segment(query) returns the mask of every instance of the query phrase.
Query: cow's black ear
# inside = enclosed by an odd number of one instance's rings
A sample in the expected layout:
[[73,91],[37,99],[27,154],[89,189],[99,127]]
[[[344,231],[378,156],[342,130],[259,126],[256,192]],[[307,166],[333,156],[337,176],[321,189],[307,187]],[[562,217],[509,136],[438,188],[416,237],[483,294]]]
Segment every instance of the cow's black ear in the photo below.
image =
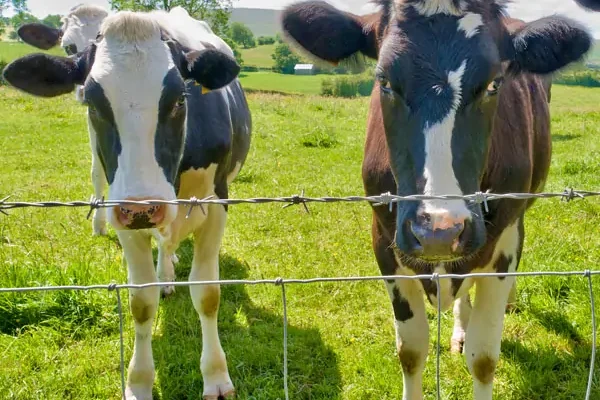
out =
[[7,65],[3,72],[4,79],[11,85],[30,94],[43,97],[53,97],[71,92],[74,90],[76,84],[83,84],[87,74],[87,70],[85,60],[81,53],[72,57],[62,57],[39,53],[37,54],[31,54],[16,60]]
[[361,17],[342,11],[323,1],[309,1],[291,5],[284,10],[282,16],[282,26],[286,35],[311,54],[322,60],[335,64],[360,52],[371,58],[377,58],[377,46],[374,30],[379,14],[373,14]]
[[44,50],[48,50],[59,44],[60,41],[63,34],[62,30],[53,28],[41,23],[31,23],[20,26],[17,32],[18,36],[26,43],[37,48]]
[[198,51],[194,50],[185,53],[183,58],[182,75],[187,79],[193,79],[206,90],[217,90],[229,84],[236,79],[241,69],[234,58],[218,50],[210,48]]
[[509,72],[515,73],[526,72],[537,74],[548,74],[556,71],[573,62],[580,60],[590,49],[593,43],[592,36],[579,23],[563,17],[547,17],[529,23],[511,36],[511,43],[507,48],[503,58],[510,62]]
[[576,4],[577,3],[581,6],[590,10],[596,11],[600,11],[600,0],[575,0]]

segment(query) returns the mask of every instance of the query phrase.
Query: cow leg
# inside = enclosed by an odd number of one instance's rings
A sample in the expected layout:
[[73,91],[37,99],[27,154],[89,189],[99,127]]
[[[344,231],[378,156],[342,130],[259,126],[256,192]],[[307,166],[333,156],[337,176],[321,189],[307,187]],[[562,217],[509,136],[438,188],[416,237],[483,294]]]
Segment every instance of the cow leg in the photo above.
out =
[[469,294],[455,300],[453,309],[454,319],[454,324],[453,333],[451,339],[451,353],[458,354],[462,353],[466,335],[466,333],[472,309]]
[[[474,395],[475,400],[492,400],[493,381],[497,364],[499,359],[504,318],[509,295],[515,283],[515,277],[493,278],[480,278],[475,281],[476,292],[474,305],[467,330],[465,345],[465,353],[468,367],[473,377]],[[514,272],[517,266],[522,244],[522,238],[518,229],[520,222],[518,222],[504,230],[497,242],[491,266],[495,272]]]
[[[158,278],[160,282],[175,282],[174,259],[174,254],[170,254],[163,246],[159,245],[158,250],[158,261],[157,266]],[[173,286],[162,286],[161,289],[162,295],[166,297],[174,293],[176,288]]]
[[[88,125],[92,155],[92,162],[91,175],[94,192],[94,197],[97,199],[102,199],[106,187],[106,183],[105,173],[97,152],[96,141],[96,134],[90,122]],[[103,236],[107,235],[106,214],[106,208],[97,208],[94,213],[92,225],[93,225],[93,236]]]
[[[213,285],[196,285],[190,287],[190,292],[194,306],[200,317],[202,333],[202,353],[200,363],[201,370],[204,382],[203,398],[213,400],[221,398],[230,398],[235,396],[235,390],[229,375],[226,361],[226,357],[221,345],[218,332],[217,320],[220,298],[220,287],[217,283]],[[190,281],[217,281],[219,277],[219,254],[222,237],[224,233],[227,214],[223,206],[219,205],[209,205],[207,218],[203,225],[195,232],[194,253]]]
[[[135,337],[133,355],[129,365],[127,380],[126,395],[126,400],[151,400],[155,373],[151,342],[153,322],[158,307],[160,290],[157,286],[143,289],[131,289],[129,293],[130,309],[134,321]],[[143,284],[156,282],[157,278],[152,259],[151,238],[147,233],[138,231],[118,231],[118,236],[124,252],[128,267],[129,282],[133,284]]]
[[396,340],[397,352],[403,371],[403,400],[423,400],[422,385],[422,376],[427,357],[429,340],[429,328],[426,315],[425,305],[422,292],[417,281],[400,280],[395,283],[387,283],[388,292],[392,302],[395,319]]

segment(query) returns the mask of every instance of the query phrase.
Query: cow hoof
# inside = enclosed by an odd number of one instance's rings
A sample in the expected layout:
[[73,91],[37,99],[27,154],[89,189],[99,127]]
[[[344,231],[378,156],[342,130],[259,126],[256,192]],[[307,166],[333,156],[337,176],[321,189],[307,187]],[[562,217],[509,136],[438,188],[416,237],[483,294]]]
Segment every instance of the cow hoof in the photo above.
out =
[[167,298],[174,294],[175,292],[175,286],[163,286],[165,287],[161,287],[161,294],[162,298]]
[[141,389],[137,387],[127,387],[126,390],[125,395],[125,399],[128,400],[152,400],[153,398],[151,388],[149,391],[144,389]]
[[451,342],[451,354],[462,354],[464,346],[464,339],[452,339]]
[[236,394],[234,389],[231,390],[223,394],[217,395],[205,395],[203,396],[203,400],[225,400],[236,399]]
[[236,393],[232,383],[229,381],[224,383],[215,385],[205,385],[203,396],[203,400],[227,400],[236,398]]

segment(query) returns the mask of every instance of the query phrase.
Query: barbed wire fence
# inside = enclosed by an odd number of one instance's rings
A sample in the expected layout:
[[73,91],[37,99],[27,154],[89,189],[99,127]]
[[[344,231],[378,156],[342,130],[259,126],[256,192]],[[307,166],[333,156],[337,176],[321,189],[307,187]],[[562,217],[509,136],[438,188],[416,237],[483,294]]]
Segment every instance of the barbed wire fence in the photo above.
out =
[[[216,204],[227,205],[281,203],[286,207],[302,204],[308,213],[308,203],[348,203],[367,202],[374,206],[390,206],[390,211],[394,204],[406,201],[441,200],[464,200],[468,202],[483,204],[487,213],[489,201],[503,199],[522,200],[559,198],[565,202],[592,197],[600,197],[600,192],[568,189],[561,193],[518,193],[496,194],[488,192],[479,192],[469,195],[442,195],[438,196],[422,195],[399,196],[386,193],[376,196],[320,197],[305,197],[304,194],[285,197],[238,199],[220,199],[212,197],[201,199],[194,198],[169,201],[159,200],[130,201],[126,200],[108,200],[92,198],[88,201],[10,202],[10,196],[0,199],[0,214],[8,215],[7,210],[26,208],[89,207],[88,219],[95,209],[132,205],[163,205],[167,204],[185,206],[189,208],[187,216],[197,207],[206,213],[204,205]],[[288,319],[286,285],[303,285],[319,283],[339,283],[412,280],[430,280],[436,284],[437,299],[436,384],[436,399],[441,400],[440,369],[441,343],[441,279],[450,279],[463,280],[471,278],[542,277],[553,276],[568,277],[579,276],[586,279],[589,291],[592,332],[592,343],[590,365],[585,400],[591,400],[597,345],[597,328],[593,282],[593,277],[600,275],[600,271],[585,270],[560,272],[554,271],[457,274],[431,274],[407,276],[364,276],[293,279],[282,278],[254,280],[218,280],[218,284],[225,286],[234,285],[275,285],[281,288],[283,318],[283,365],[282,369],[285,399],[289,400],[288,345]],[[57,291],[91,291],[104,290],[110,292],[115,292],[119,322],[120,378],[122,396],[125,400],[125,358],[123,305],[121,291],[125,290],[172,286],[177,287],[188,286],[213,285],[216,281],[188,281],[186,282],[156,282],[145,284],[120,284],[114,283],[83,286],[47,286],[0,288],[0,294]]]

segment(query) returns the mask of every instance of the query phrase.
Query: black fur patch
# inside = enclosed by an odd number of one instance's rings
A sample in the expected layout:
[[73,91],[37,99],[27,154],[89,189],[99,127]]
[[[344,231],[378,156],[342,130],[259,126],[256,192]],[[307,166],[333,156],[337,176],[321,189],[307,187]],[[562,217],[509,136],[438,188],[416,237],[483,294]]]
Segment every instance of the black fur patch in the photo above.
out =
[[414,315],[407,300],[406,300],[401,296],[400,292],[397,287],[394,287],[393,292],[393,297],[392,302],[394,313],[396,320],[401,321],[399,322],[404,322],[414,317]]

